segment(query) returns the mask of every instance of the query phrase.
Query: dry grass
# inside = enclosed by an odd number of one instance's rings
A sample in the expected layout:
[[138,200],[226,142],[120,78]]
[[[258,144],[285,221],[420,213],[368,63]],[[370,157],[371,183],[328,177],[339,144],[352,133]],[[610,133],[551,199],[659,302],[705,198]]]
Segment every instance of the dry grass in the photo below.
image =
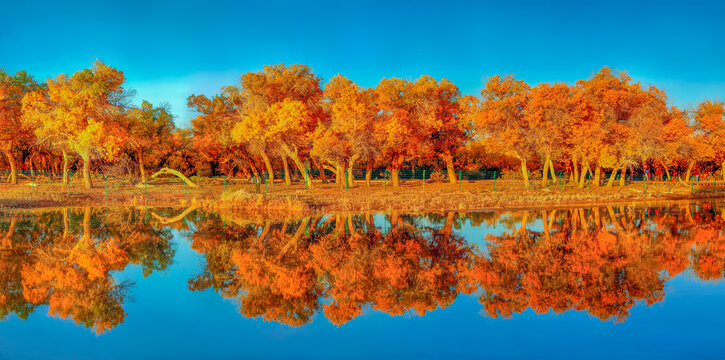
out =
[[26,180],[18,185],[0,184],[0,210],[20,208],[66,206],[170,206],[175,207],[189,205],[194,198],[204,208],[238,212],[281,213],[299,213],[345,211],[385,211],[398,210],[418,212],[423,211],[532,208],[549,206],[572,205],[579,206],[626,201],[670,200],[720,197],[725,195],[724,188],[712,193],[711,188],[691,188],[673,184],[670,188],[666,183],[648,183],[644,194],[642,190],[642,183],[633,183],[623,188],[607,187],[580,189],[562,184],[561,188],[556,184],[543,187],[537,182],[527,191],[520,182],[497,180],[495,192],[492,181],[463,182],[459,185],[444,183],[426,183],[424,188],[422,181],[407,181],[397,188],[377,182],[368,187],[363,183],[347,189],[331,184],[316,183],[316,189],[306,190],[304,184],[267,186],[266,194],[263,184],[257,194],[255,185],[236,180],[229,182],[226,193],[220,179],[195,179],[202,187],[184,191],[183,183],[173,181],[149,183],[146,189],[136,186],[137,179],[113,179],[109,183],[107,200],[105,181],[96,181],[95,187],[89,190],[83,188],[80,179],[74,179],[69,196],[66,185],[42,181],[32,187]]

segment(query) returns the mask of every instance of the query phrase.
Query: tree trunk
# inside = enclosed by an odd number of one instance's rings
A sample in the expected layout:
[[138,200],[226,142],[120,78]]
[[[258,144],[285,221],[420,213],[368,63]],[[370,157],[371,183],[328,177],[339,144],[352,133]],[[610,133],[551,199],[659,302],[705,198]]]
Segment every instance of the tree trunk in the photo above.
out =
[[688,183],[689,183],[691,174],[691,170],[692,170],[695,164],[695,162],[693,161],[689,163],[686,173],[685,182]]
[[626,181],[626,174],[627,170],[626,165],[623,165],[622,168],[620,177],[619,182],[620,187],[622,187],[623,188],[626,184],[625,179]]
[[251,170],[252,174],[255,178],[257,178],[259,177],[259,173],[256,167],[251,159],[247,158],[246,161],[246,162]]
[[368,234],[372,234],[378,231],[375,225],[373,216],[369,213],[366,213],[364,217],[365,218],[366,226],[366,231]]
[[454,186],[457,182],[454,164],[453,161],[453,157],[451,154],[447,153],[442,153],[441,157],[444,161],[445,162],[450,184],[454,184]]
[[392,186],[394,187],[398,187],[400,186],[399,173],[400,169],[398,168],[392,167],[391,170],[391,174]]
[[368,163],[366,170],[365,179],[367,188],[368,187],[370,187],[371,178],[372,174],[372,163]]
[[670,181],[671,179],[669,169],[662,161],[662,165],[665,170],[666,174],[666,181]]
[[584,186],[587,173],[589,171],[589,167],[588,164],[586,164],[582,163],[580,178],[579,183],[579,189],[582,189]]
[[618,172],[619,168],[615,166],[616,167],[614,167],[606,186],[608,187],[612,187],[615,178]]
[[355,183],[353,172],[354,163],[355,163],[359,156],[357,155],[353,155],[348,164],[347,174],[348,186],[350,187],[354,187]]
[[594,188],[598,188],[600,184],[601,176],[601,166],[597,165],[597,167],[595,171],[595,175],[593,183]]
[[317,167],[320,173],[321,183],[325,184],[326,183],[327,183],[326,175],[324,169],[324,168],[319,161],[315,158],[312,159],[312,160],[315,167]]
[[273,186],[274,182],[274,175],[273,170],[270,159],[269,158],[266,154],[266,152],[262,152],[261,155],[265,165],[267,173],[267,177],[266,181],[269,186]]
[[142,182],[146,180],[146,175],[144,163],[144,159],[143,152],[142,150],[138,150],[139,168],[140,168],[141,180]]
[[579,174],[577,166],[576,158],[574,157],[572,157],[573,171],[573,179],[570,180],[577,181],[579,178]]
[[[11,149],[6,149],[6,154],[8,162],[10,166],[10,184],[17,184],[18,182],[17,177],[17,173],[16,162],[13,154]],[[10,147],[9,145],[8,148]]]
[[283,155],[281,158],[282,158],[284,173],[284,180],[286,185],[291,185],[291,180],[288,163],[287,158],[287,157]]
[[721,165],[721,171],[724,181],[725,179],[725,161],[723,161]]
[[299,157],[297,150],[293,150],[283,143],[282,148],[293,161],[302,175],[305,182],[308,188],[309,189],[313,189],[314,185],[311,181],[311,179],[304,165]]
[[392,183],[393,187],[398,187],[400,186],[400,182],[399,173],[402,166],[402,164],[403,160],[401,159],[395,158],[397,159],[394,159],[391,165],[391,175]]
[[62,212],[63,224],[63,238],[67,237],[70,233],[71,229],[70,228],[69,209],[67,208],[63,208]]
[[556,178],[556,174],[554,170],[553,161],[550,159],[549,161],[550,173],[553,181],[556,182],[557,176]]
[[84,185],[86,189],[91,189],[92,187],[92,182],[90,174],[90,157],[87,155],[83,156],[82,155],[83,165],[83,175]]
[[543,165],[542,174],[542,187],[545,187],[547,184],[548,172],[549,168],[548,167],[550,160],[550,156],[547,154],[545,158],[545,161]]
[[521,159],[521,167],[524,180],[527,191],[529,187],[529,180],[528,171],[526,163],[526,160]]
[[62,180],[63,184],[67,184],[69,181],[69,159],[67,154],[65,150],[62,151],[63,159],[63,171]]
[[336,184],[342,188],[344,188],[345,184],[343,180],[345,175],[344,168],[340,163],[335,163],[335,184]]
[[31,179],[32,179],[35,173],[34,170],[33,158],[31,157],[30,156],[28,163],[29,161],[29,170],[31,175]]

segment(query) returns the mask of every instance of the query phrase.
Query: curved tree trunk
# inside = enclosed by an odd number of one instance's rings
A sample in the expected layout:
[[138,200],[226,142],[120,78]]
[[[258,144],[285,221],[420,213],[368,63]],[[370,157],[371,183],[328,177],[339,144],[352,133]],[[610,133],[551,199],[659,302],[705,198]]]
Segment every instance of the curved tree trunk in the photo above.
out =
[[528,171],[526,163],[526,160],[521,159],[521,167],[524,180],[527,191],[529,187],[529,180]]
[[86,189],[91,189],[92,187],[92,180],[90,174],[90,156],[86,155],[84,155],[83,157],[82,155],[83,165],[83,175],[84,185]]
[[264,162],[266,169],[267,173],[267,177],[266,181],[269,186],[273,186],[274,182],[274,174],[270,159],[269,158],[266,153],[267,152],[261,152],[261,156]]
[[168,168],[163,168],[151,175],[151,178],[155,178],[160,175],[164,174],[168,174],[176,176],[186,183],[187,185],[191,187],[198,188],[199,186],[193,182],[181,173],[178,171]]
[[139,165],[141,177],[141,180],[142,182],[146,180],[146,175],[144,161],[144,155],[142,150],[140,149],[139,148],[138,153]]
[[286,185],[291,185],[291,180],[288,163],[287,158],[287,157],[283,155],[281,158],[282,158],[284,173],[284,180]]
[[321,163],[317,159],[313,157],[312,161],[315,167],[319,169],[321,182],[322,183],[324,184],[327,183],[326,175],[324,169],[324,168]]
[[661,162],[662,165],[665,170],[666,174],[666,181],[670,181],[671,179],[669,169],[664,163],[665,162]]
[[[550,157],[547,153],[545,160],[543,164],[542,175],[542,187],[545,187],[547,184],[548,175],[549,167]],[[553,172],[552,174],[552,179],[553,177]]]
[[601,176],[601,166],[597,165],[597,167],[595,171],[595,174],[593,182],[593,186],[596,188],[600,186]]
[[252,160],[247,157],[243,158],[250,169],[254,177],[257,178],[259,177],[259,173],[255,165]]
[[685,180],[686,183],[689,183],[691,174],[691,172],[695,164],[695,162],[693,161],[691,161],[688,166],[686,173]]
[[10,181],[9,179],[10,184],[16,184],[18,183],[17,176],[17,172],[16,161],[11,149],[9,149],[10,147],[9,145],[7,150],[6,148],[6,154],[10,167]]
[[453,158],[452,154],[446,152],[446,153],[441,154],[441,157],[444,161],[445,162],[449,180],[449,183],[455,185],[457,182],[454,164],[453,162]]
[[554,170],[553,162],[550,158],[549,163],[549,165],[551,177],[555,184],[557,178],[556,174]]
[[305,182],[308,188],[309,189],[313,189],[314,185],[311,181],[311,179],[304,165],[299,157],[297,150],[295,148],[294,150],[285,144],[283,144],[282,147],[285,152],[293,161],[302,175]]
[[63,173],[62,180],[63,184],[67,184],[69,180],[69,158],[67,153],[64,149],[62,152],[63,158]]
[[619,168],[615,166],[609,178],[606,186],[608,187],[612,187],[613,184],[616,176],[619,170]]
[[584,187],[585,183],[586,176],[589,171],[589,167],[588,164],[586,164],[582,163],[582,167],[580,176],[579,185],[579,189],[581,189]]

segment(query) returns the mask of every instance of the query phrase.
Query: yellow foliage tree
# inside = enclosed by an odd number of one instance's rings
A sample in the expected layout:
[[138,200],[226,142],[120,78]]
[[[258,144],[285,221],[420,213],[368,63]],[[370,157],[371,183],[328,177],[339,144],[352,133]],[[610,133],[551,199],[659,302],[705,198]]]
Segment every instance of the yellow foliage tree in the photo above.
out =
[[127,94],[122,86],[125,80],[123,73],[97,60],[91,68],[78,71],[73,76],[61,75],[47,81],[48,93],[33,92],[26,95],[23,100],[23,121],[33,127],[40,142],[49,142],[62,151],[64,159],[64,175],[68,170],[68,153],[80,156],[83,162],[83,175],[85,188],[91,189],[90,164],[92,159],[105,157],[110,160],[118,153],[125,134],[119,125],[118,120],[122,113]]

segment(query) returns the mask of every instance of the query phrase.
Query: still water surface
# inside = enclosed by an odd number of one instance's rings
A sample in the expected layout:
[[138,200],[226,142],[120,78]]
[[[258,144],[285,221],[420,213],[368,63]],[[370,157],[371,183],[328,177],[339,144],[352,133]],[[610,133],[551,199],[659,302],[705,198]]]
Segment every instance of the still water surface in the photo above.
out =
[[481,358],[485,357],[624,358],[725,358],[725,215],[716,202],[682,203],[656,205],[631,204],[600,207],[500,212],[405,214],[366,214],[344,213],[298,219],[265,220],[186,209],[102,208],[76,208],[0,215],[0,358],[318,358]]

